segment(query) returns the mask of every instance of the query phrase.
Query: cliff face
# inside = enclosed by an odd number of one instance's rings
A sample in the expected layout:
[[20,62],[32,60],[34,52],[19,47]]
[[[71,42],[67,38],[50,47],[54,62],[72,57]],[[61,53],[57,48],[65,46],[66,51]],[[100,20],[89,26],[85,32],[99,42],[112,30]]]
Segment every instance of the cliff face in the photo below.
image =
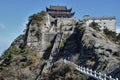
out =
[[[101,32],[99,32],[89,27],[85,27],[85,29],[82,36],[80,45],[81,55],[80,60],[82,60],[77,62],[81,62],[80,64],[82,65],[92,67],[90,68],[94,69],[98,71],[101,71],[108,74],[112,75],[114,77],[119,77],[119,72],[120,68],[119,63],[120,65],[120,46],[109,40],[106,36],[106,35]],[[114,70],[114,75],[113,73]]]
[[9,49],[5,51],[5,53],[1,56],[0,61],[0,79],[7,80],[14,80],[12,79],[21,80],[36,80],[42,78],[46,80],[52,80],[59,79],[59,80],[63,79],[67,80],[71,79],[73,80],[77,80],[84,79],[82,80],[90,79],[89,77],[78,73],[72,65],[66,65],[62,63],[61,59],[65,58],[79,65],[93,69],[104,73],[112,75],[114,77],[119,77],[120,75],[120,49],[119,51],[120,46],[109,40],[103,32],[97,31],[85,25],[78,20],[80,19],[72,18],[52,18],[47,14],[43,12],[41,12],[30,17],[30,21],[27,25],[26,32],[25,34],[18,37],[11,45]]

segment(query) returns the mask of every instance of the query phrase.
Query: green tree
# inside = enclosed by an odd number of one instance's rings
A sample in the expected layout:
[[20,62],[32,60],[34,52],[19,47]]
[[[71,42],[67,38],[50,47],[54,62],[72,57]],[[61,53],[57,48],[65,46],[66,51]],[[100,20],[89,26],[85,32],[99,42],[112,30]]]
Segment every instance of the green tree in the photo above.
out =
[[115,41],[116,41],[116,32],[110,31],[110,30],[106,28],[106,29],[103,30],[104,33],[110,40]]
[[42,18],[39,14],[38,12],[37,14],[33,14],[33,15],[29,17],[29,20],[36,20],[41,21],[42,19]]
[[45,16],[46,12],[45,11],[41,11],[40,13],[33,14],[33,15],[29,17],[29,22],[31,20],[35,20],[39,21],[43,20],[43,16]]
[[36,23],[37,23],[38,27],[39,26],[41,25],[41,21],[45,20],[44,19],[45,14],[46,16],[46,12],[45,11],[41,11],[40,13],[33,14],[33,15],[29,17],[29,23],[30,21],[32,25]]
[[120,40],[120,32],[117,36],[117,40]]
[[4,59],[5,57],[5,59],[1,65],[0,63],[0,69],[4,69],[3,68],[8,66],[10,63],[16,56],[17,55],[20,53],[21,49],[15,46],[12,46],[6,50],[2,56]]
[[3,56],[5,57],[9,56],[16,55],[20,53],[21,49],[15,46],[12,46],[4,52]]
[[36,30],[35,36],[36,36],[38,40],[42,40],[41,39],[42,34],[40,30],[38,30],[37,32]]
[[119,33],[116,38],[117,41],[120,45],[120,33]]
[[98,23],[95,23],[94,21],[90,23],[89,26],[90,27],[98,31],[100,31]]

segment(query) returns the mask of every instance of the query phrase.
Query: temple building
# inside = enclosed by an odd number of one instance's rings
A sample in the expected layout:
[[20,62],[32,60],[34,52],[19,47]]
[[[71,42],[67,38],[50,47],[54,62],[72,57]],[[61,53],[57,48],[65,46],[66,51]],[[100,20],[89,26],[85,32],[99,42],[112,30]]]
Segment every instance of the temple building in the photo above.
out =
[[83,19],[84,17],[83,21],[84,19],[85,22],[88,27],[92,22],[98,23],[98,25],[99,25],[101,30],[106,29],[106,28],[112,31],[116,32],[116,18],[114,16],[110,17],[102,16],[104,17],[92,17],[89,15],[84,15]]
[[70,18],[74,16],[75,12],[71,12],[72,10],[72,8],[69,9],[68,10],[66,6],[50,6],[50,8],[47,8],[46,6],[46,11],[51,17],[56,18]]

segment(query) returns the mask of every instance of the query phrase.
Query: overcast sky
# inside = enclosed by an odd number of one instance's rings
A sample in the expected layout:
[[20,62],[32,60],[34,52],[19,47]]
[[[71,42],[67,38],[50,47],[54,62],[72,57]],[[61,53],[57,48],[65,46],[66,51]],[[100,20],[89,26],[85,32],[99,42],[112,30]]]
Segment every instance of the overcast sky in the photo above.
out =
[[80,19],[82,19],[83,15],[89,14],[89,15],[97,17],[102,16],[116,16],[117,20],[117,26],[116,24],[117,30],[118,31],[120,31],[120,9],[120,0],[0,0],[0,53],[1,53],[10,46],[11,42],[19,35],[23,33],[23,31],[26,27],[25,26],[27,22],[29,16],[33,14],[34,13],[40,12],[41,10],[45,10],[45,8],[50,6],[51,5],[61,5],[69,7],[67,8],[72,8],[75,12],[75,16],[73,17],[76,17]]

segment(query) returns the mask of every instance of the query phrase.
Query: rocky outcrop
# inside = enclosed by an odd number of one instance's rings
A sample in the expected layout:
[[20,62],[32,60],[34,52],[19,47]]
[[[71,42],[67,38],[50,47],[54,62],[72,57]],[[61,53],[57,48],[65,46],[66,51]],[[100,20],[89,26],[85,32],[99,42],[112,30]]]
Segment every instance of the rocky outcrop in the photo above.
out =
[[95,50],[95,54],[97,54],[104,53],[109,55],[109,54],[113,55],[115,52],[119,52],[119,48],[120,46],[116,44],[109,40],[107,40],[107,37],[102,33],[96,31],[89,27],[86,27],[86,29],[83,35],[82,40],[83,46],[86,46],[86,48],[94,48]]
[[[97,70],[98,71],[102,71],[104,73],[111,74],[114,70],[119,68],[120,70],[120,65],[119,67],[120,61],[120,57],[113,54],[120,54],[120,49],[119,51],[120,46],[116,44],[111,41],[101,32],[99,32],[91,28],[86,26],[83,33],[82,34],[80,49],[82,53],[81,52],[81,59],[82,59],[81,62],[82,64],[83,62],[84,66],[88,66],[92,68]],[[116,77],[120,77],[117,75],[115,76],[115,74],[111,76],[113,76]],[[82,58],[83,56],[85,59]],[[118,72],[119,74],[119,71]]]
[[[43,78],[47,80],[64,79],[73,79],[71,80],[81,79],[85,80],[87,79],[89,80],[89,78],[84,76],[80,74],[77,74],[80,72],[75,71],[73,66],[72,68],[71,64],[66,66],[63,62],[62,64],[61,59],[65,58],[79,65],[86,67],[91,68],[94,70],[100,71],[109,75],[112,75],[112,77],[119,77],[120,75],[120,49],[119,51],[120,46],[109,40],[105,34],[102,33],[104,32],[97,31],[87,26],[83,23],[81,23],[79,19],[75,18],[54,18],[50,17],[47,13],[43,16],[43,13],[39,13],[39,15],[37,15],[38,19],[36,17],[36,13],[34,16],[29,22],[27,25],[26,32],[25,34],[20,36],[12,43],[10,47],[3,55],[0,59],[0,79],[6,80],[9,79],[13,80],[14,79],[21,80],[19,79],[26,80],[35,80]],[[55,77],[50,77],[53,76]]]
[[18,47],[20,47],[24,41],[24,39],[25,35],[21,34],[23,35],[18,36],[13,42],[11,45],[11,46],[15,46],[16,45]]

